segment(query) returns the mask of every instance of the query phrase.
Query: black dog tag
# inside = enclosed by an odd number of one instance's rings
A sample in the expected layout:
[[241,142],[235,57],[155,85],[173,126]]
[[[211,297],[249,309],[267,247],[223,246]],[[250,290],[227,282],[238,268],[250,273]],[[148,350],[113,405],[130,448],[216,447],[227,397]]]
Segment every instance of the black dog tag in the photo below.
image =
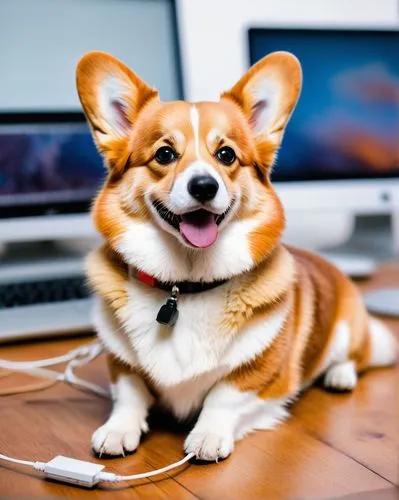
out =
[[161,324],[171,326],[172,326],[177,322],[179,312],[177,308],[178,294],[179,290],[175,285],[172,290],[172,295],[169,297],[164,305],[162,305],[157,315],[156,321]]

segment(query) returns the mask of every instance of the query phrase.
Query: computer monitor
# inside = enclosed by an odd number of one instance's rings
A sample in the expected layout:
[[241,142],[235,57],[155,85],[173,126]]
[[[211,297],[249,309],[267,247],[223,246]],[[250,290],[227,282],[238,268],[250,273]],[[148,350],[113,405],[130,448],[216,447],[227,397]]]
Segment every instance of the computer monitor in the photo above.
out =
[[[309,190],[308,202],[312,203],[312,193],[315,208],[332,208],[338,205],[363,213],[389,212],[399,207],[399,30],[301,29],[256,28],[248,31],[250,65],[254,64],[265,55],[276,50],[284,50],[294,53],[300,60],[303,72],[303,86],[301,96],[286,130],[284,143],[273,171],[272,177],[275,182],[290,187],[297,186],[302,193],[304,189]],[[287,203],[296,203],[291,192]],[[323,196],[317,194],[318,189]]]
[[[67,221],[69,215],[69,225],[64,229],[73,235],[76,230],[76,217],[87,212],[90,206],[90,202],[104,177],[105,171],[102,160],[93,142],[89,128],[82,113],[10,113],[0,114],[0,227],[8,222],[18,225],[17,221],[39,217],[46,217],[49,221],[56,215],[61,216],[61,221]],[[1,238],[9,240],[30,239],[25,232],[19,235],[20,227],[17,234],[3,231]],[[36,231],[35,222],[31,220],[31,228],[34,238]]]
[[182,98],[180,62],[177,37],[175,0],[80,0],[76,2],[55,2],[51,0],[2,0],[0,10],[0,45],[8,49],[0,51],[0,66],[2,70],[0,98],[0,243],[7,242],[93,237],[95,233],[88,211],[93,197],[106,173],[100,157],[96,150],[80,105],[76,90],[75,73],[77,62],[89,50],[103,50],[120,58],[150,84],[158,88],[162,99],[171,100]]

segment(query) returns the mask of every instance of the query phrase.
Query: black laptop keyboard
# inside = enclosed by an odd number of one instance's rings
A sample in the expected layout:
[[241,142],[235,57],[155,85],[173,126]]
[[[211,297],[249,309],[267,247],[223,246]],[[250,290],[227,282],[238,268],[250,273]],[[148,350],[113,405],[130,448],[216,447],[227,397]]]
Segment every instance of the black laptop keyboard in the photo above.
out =
[[7,284],[0,284],[0,308],[8,308],[38,304],[63,301],[86,298],[90,293],[84,276],[77,276],[65,278],[52,279],[30,282],[26,282]]

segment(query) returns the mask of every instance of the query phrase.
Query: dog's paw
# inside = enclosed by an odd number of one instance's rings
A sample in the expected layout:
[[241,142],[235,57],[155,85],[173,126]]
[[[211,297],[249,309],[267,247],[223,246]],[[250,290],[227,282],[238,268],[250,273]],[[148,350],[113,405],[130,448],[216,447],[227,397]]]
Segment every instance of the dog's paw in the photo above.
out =
[[118,456],[125,455],[125,452],[130,453],[137,449],[139,444],[142,432],[146,432],[148,429],[146,425],[139,426],[130,422],[117,426],[107,423],[97,429],[92,436],[92,448],[95,453],[99,455],[107,455]]
[[233,436],[220,434],[209,432],[196,432],[195,428],[188,436],[185,442],[184,447],[186,453],[195,453],[197,459],[208,461],[218,461],[218,459],[223,459],[229,456],[232,452],[234,448],[234,441]]
[[357,375],[355,366],[352,361],[341,362],[330,367],[326,373],[324,379],[324,385],[325,387],[343,391],[347,391],[351,390],[355,388],[357,384]]

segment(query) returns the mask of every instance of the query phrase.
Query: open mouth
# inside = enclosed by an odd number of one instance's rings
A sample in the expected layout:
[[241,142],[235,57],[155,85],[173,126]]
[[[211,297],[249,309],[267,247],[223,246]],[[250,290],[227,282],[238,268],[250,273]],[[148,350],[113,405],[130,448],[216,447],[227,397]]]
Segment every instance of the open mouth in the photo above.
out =
[[179,232],[188,243],[197,248],[205,248],[211,246],[216,240],[218,236],[218,227],[231,209],[234,199],[227,210],[221,214],[216,214],[205,209],[201,209],[180,215],[175,214],[168,209],[161,201],[153,201],[152,204],[161,218]]

